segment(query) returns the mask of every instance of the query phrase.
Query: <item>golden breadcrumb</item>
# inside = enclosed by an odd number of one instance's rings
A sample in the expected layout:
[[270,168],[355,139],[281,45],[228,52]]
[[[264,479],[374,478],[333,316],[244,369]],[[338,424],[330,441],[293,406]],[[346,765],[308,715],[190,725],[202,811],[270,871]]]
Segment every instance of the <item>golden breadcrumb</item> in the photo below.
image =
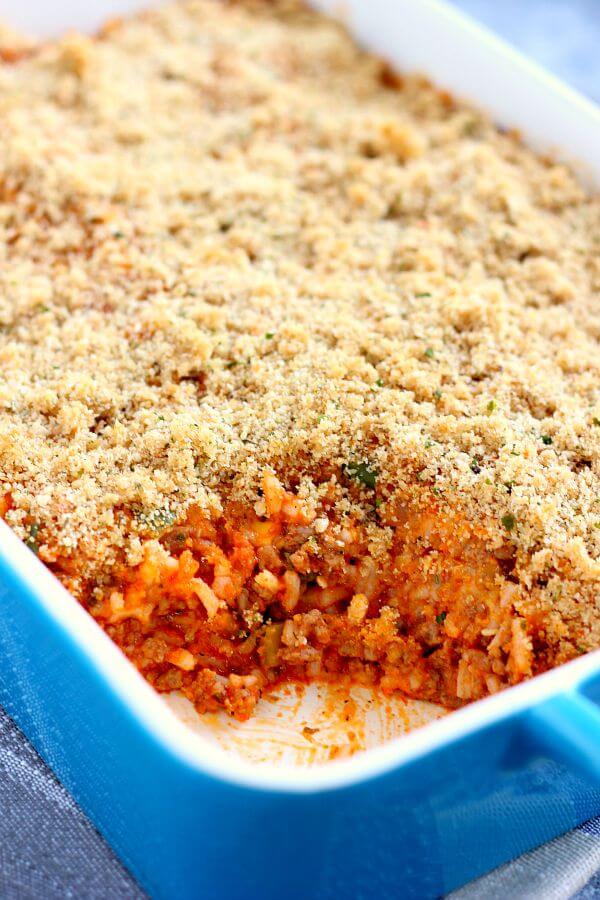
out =
[[[295,494],[315,535],[342,533],[346,522],[358,523],[371,559],[388,558],[400,510],[409,502],[484,527],[487,553],[508,560],[516,616],[534,617],[552,663],[600,645],[600,201],[586,195],[569,169],[537,156],[480,112],[456,102],[418,77],[396,78],[380,61],[358,49],[339,25],[288,0],[229,4],[193,0],[108,26],[96,40],[73,34],[27,55],[5,53],[0,72],[0,489],[8,498],[6,520],[76,593],[103,603],[117,567],[142,565],[151,540],[195,509],[214,519],[231,503],[242,503],[267,522],[278,514],[276,487],[268,509],[260,489],[265,470]],[[365,622],[368,603],[360,590],[347,606],[353,628]],[[266,563],[256,577],[256,591],[283,590]],[[179,671],[190,671],[189,649],[176,647],[168,660]]]

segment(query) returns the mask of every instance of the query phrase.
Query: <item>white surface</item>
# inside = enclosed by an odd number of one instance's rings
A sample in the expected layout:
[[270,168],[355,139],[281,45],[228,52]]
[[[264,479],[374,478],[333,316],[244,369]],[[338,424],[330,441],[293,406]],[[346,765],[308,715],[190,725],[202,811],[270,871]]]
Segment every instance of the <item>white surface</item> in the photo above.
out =
[[[566,691],[597,670],[600,652],[583,658],[550,673],[472,705],[406,735],[395,738],[396,719],[385,735],[367,722],[364,746],[371,748],[350,758],[337,758],[325,765],[299,766],[285,749],[270,749],[270,760],[278,759],[278,765],[262,766],[243,731],[253,728],[218,720],[207,735],[206,722],[185,726],[131,666],[103,632],[40,562],[36,561],[5,524],[0,521],[0,550],[35,593],[51,617],[85,650],[116,695],[126,703],[142,723],[181,762],[234,782],[298,792],[338,787],[376,775],[520,709],[537,705],[558,692]],[[600,112],[593,106],[436,0],[345,0],[350,22],[359,39],[402,69],[415,69],[425,72],[442,85],[488,109],[498,121],[518,127],[541,147],[553,148],[559,140],[563,154],[586,163],[587,171],[600,182]],[[123,0],[85,4],[74,0],[59,0],[51,6],[47,0],[0,0],[0,15],[39,34],[57,33],[73,25],[93,30],[106,17],[147,4]],[[294,724],[294,712],[284,704],[273,715],[260,708],[267,718],[286,717],[292,742],[306,725],[304,712]],[[308,714],[321,721],[329,700],[307,699],[317,706]],[[337,11],[340,0],[321,0],[319,7]],[[194,714],[174,700],[183,719],[194,719]],[[223,755],[223,740],[234,752]],[[381,737],[393,738],[381,744]]]
[[502,35],[504,39],[575,88],[598,103],[600,99],[600,4],[597,0],[492,0],[451,0],[455,5],[489,27],[494,33]]
[[67,30],[79,30],[93,32],[99,28],[103,22],[112,17],[135,12],[153,5],[152,0],[0,0],[0,18],[15,28],[36,37],[54,37]]

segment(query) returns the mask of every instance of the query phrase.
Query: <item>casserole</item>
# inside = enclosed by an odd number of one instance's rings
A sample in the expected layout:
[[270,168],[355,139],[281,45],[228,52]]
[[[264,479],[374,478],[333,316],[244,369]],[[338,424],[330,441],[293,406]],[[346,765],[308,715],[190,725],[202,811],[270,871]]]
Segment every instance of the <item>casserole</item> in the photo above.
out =
[[[42,675],[52,687],[43,707],[30,694],[19,719],[68,784],[74,784],[78,796],[147,885],[157,894],[162,890],[156,871],[163,873],[169,890],[233,895],[240,891],[240,876],[227,865],[228,834],[232,822],[247,821],[249,833],[235,837],[236,858],[247,880],[242,895],[283,892],[300,843],[303,847],[302,865],[306,880],[294,880],[299,897],[311,891],[326,897],[333,889],[334,879],[346,878],[353,892],[393,896],[397,890],[398,858],[397,851],[405,828],[403,848],[409,860],[418,861],[414,872],[404,876],[403,891],[420,895],[440,892],[483,869],[476,866],[467,830],[456,838],[457,812],[466,805],[473,825],[472,840],[481,834],[481,817],[487,818],[487,802],[498,803],[495,821],[501,815],[507,790],[526,790],[530,803],[531,769],[539,776],[540,760],[560,754],[576,780],[571,797],[579,796],[582,782],[597,778],[594,744],[588,739],[595,734],[595,709],[585,697],[569,701],[566,722],[572,733],[544,750],[548,733],[566,734],[564,701],[542,704],[531,719],[524,712],[536,700],[551,696],[558,683],[555,672],[534,684],[545,684],[548,695],[523,688],[511,705],[504,695],[478,708],[495,711],[474,746],[468,742],[470,710],[432,727],[421,735],[437,735],[433,794],[413,794],[412,785],[423,791],[422,780],[434,758],[430,753],[409,763],[411,748],[419,747],[418,735],[411,736],[402,747],[391,744],[370,754],[370,758],[332,765],[331,770],[305,777],[305,773],[282,771],[267,778],[242,765],[236,777],[237,766],[227,759],[223,767],[229,779],[245,778],[264,791],[252,798],[248,785],[236,789],[205,777],[188,759],[188,768],[155,776],[153,797],[144,786],[153,763],[162,769],[148,735],[138,741],[128,728],[132,744],[148,763],[144,771],[126,773],[114,744],[104,743],[113,725],[128,726],[117,708],[104,707],[108,728],[87,747],[85,724],[93,707],[92,698],[73,695],[74,683],[85,693],[85,664],[80,668],[70,656],[71,672],[65,679],[50,652],[36,659],[35,666],[52,666]],[[64,758],[64,751],[54,744],[46,717],[55,694],[63,701],[71,697],[67,718],[76,710],[80,726],[79,737],[70,745],[70,753],[82,741],[76,760]],[[278,852],[281,868],[269,867],[267,885],[260,851],[263,827],[267,828],[279,811],[291,825]],[[80,764],[93,759],[93,770],[102,794],[119,786],[112,813],[94,801],[93,785],[78,787]],[[8,665],[15,655],[14,636],[26,626],[21,617],[28,604],[14,609],[7,595],[6,641]],[[515,764],[512,737],[501,730],[507,710],[512,710],[509,721],[523,729],[521,750],[527,750],[526,758]],[[200,803],[204,803],[206,866],[196,873]],[[559,671],[561,681],[571,671],[574,685],[593,670],[592,657]],[[452,729],[448,722],[463,722],[463,741],[444,747],[443,727]],[[476,864],[486,867],[506,857],[498,855],[502,842],[496,841]],[[61,641],[54,645],[50,626],[36,638],[35,647],[57,648]],[[150,846],[141,854],[135,822],[144,821]],[[550,836],[547,822],[540,818],[535,836],[528,834],[529,845]],[[175,798],[166,835],[160,826],[168,797]],[[590,806],[584,806],[563,819],[561,827],[569,827],[580,813],[590,815]],[[408,751],[401,777],[386,768],[394,759],[397,763]],[[19,556],[26,552],[21,548],[15,551],[13,574],[6,572],[7,591],[13,583]],[[490,791],[490,762],[502,770]],[[180,754],[188,741],[171,726]],[[210,803],[220,804],[226,809],[219,824]],[[215,754],[205,748],[202,752],[205,767],[211,767]],[[137,821],[131,821],[131,807],[124,803],[125,796],[136,805]],[[472,813],[473,788],[479,800],[479,816]],[[417,816],[404,812],[400,823],[398,813],[412,803]],[[431,835],[436,832],[441,843],[431,852]],[[300,791],[303,797],[291,804],[289,791]],[[28,560],[36,581],[43,577],[33,562]],[[508,777],[516,768],[525,779],[513,781]],[[507,803],[512,815],[519,808],[518,800]],[[512,843],[500,852],[512,855],[517,851]],[[556,771],[550,766],[548,781],[555,785]],[[347,854],[351,841],[361,841],[353,853]],[[176,855],[168,844],[170,831],[174,844],[179,848]],[[468,865],[462,867],[463,851],[467,847]],[[335,803],[330,803],[330,791],[337,789]],[[7,537],[6,547],[15,546],[15,539]],[[368,817],[368,828],[361,828],[361,822]],[[326,834],[320,831],[329,818]],[[15,678],[21,667],[16,659]]]

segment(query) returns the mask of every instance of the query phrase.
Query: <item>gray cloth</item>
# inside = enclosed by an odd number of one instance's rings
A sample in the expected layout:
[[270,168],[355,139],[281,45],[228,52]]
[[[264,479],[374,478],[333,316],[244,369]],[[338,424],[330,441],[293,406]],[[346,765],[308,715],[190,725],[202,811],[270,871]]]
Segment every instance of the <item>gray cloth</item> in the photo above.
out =
[[143,900],[144,895],[118,861],[106,843],[2,709],[0,707],[0,899],[5,900],[62,900],[67,897],[82,900],[109,900],[116,897],[125,900]]
[[[0,709],[0,899],[5,900],[80,900],[143,899],[143,894],[90,823],[6,715]],[[600,0],[456,0],[456,5],[478,18],[584,93],[600,101]],[[457,895],[465,899],[526,897],[532,900],[568,900],[587,882],[579,897],[583,900],[600,900],[600,876],[590,878],[597,861],[600,866],[600,842],[590,838],[595,833],[600,836],[600,824],[591,825],[524,857],[467,887]],[[552,894],[548,893],[549,860],[560,861],[559,870],[552,871]]]
[[498,868],[494,871],[449,895],[447,900],[504,900],[517,897],[521,900],[596,900],[600,895],[600,820],[595,819],[529,853]]

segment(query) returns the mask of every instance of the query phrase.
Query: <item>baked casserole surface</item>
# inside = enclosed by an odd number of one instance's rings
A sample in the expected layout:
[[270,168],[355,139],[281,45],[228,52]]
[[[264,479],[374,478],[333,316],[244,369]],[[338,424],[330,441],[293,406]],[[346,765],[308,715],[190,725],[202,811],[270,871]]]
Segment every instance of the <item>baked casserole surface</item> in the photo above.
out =
[[564,166],[533,154],[519,138],[417,76],[401,77],[353,44],[341,26],[293,2],[199,0],[160,8],[124,22],[110,22],[95,39],[73,34],[39,47],[0,37],[0,473],[3,516],[160,691],[181,690],[201,711],[222,708],[241,719],[249,716],[262,692],[284,680],[345,677],[451,706],[477,699],[600,645],[600,205]]

